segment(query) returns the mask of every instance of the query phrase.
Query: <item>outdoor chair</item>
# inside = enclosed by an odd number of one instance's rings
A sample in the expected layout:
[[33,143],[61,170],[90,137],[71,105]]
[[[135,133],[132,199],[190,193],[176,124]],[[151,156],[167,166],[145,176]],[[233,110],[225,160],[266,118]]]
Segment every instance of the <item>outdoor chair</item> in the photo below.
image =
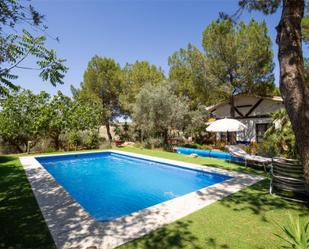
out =
[[[273,158],[270,172],[271,178],[269,191],[271,195],[275,189],[277,194],[281,195],[283,197],[288,197],[285,195],[282,193],[293,193],[297,197],[306,197],[308,202],[308,193],[305,186],[304,172],[303,167],[299,160],[280,158],[276,157]],[[299,200],[299,198],[295,199],[292,200]],[[287,199],[292,199],[291,197]]]
[[237,146],[235,145],[226,145],[225,147],[233,157],[236,157],[244,159],[245,165],[247,167],[248,162],[258,163],[262,164],[265,172],[266,172],[266,166],[271,163],[272,160],[273,159],[260,156],[249,154],[248,153]]

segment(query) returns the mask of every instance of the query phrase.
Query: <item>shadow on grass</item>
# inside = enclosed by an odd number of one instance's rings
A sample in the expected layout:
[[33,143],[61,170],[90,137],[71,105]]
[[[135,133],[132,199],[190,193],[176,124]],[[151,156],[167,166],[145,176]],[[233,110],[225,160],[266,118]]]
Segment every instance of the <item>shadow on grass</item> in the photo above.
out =
[[221,245],[218,245],[217,241],[215,241],[217,240],[213,238],[209,238],[208,240],[207,238],[207,242],[208,248],[217,249],[230,249],[230,247],[229,246],[225,244]]
[[[263,166],[259,165],[251,165],[246,167],[241,163],[234,162],[230,163],[226,161],[224,161],[226,165],[222,166],[222,163],[205,163],[201,165],[206,166],[218,168],[235,171],[238,172],[248,174],[254,174],[261,175],[265,177],[269,174],[268,173],[264,171]],[[269,170],[268,168],[267,166],[267,170]]]
[[54,244],[35,199],[23,169],[16,157],[2,156],[0,158],[0,225],[1,229],[0,236],[0,248],[55,248]]
[[240,212],[244,211],[249,210],[254,214],[260,216],[263,222],[271,222],[265,215],[268,211],[290,210],[297,211],[300,217],[307,217],[309,212],[309,206],[305,204],[297,203],[293,201],[286,200],[269,194],[269,181],[270,180],[266,179],[257,183],[248,188],[246,188],[227,197],[220,201],[221,204],[235,211]]
[[177,221],[171,226],[165,226],[143,237],[121,247],[119,248],[128,248],[127,246],[129,245],[129,248],[140,248],[159,249],[173,249],[184,248],[199,249],[203,249],[196,243],[198,239],[191,231],[190,226],[193,221]]

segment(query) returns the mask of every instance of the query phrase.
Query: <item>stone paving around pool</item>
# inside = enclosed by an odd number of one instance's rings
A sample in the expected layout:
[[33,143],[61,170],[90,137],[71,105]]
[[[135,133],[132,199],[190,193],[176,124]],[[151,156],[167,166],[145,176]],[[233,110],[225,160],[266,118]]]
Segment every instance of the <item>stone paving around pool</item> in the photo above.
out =
[[[25,170],[35,196],[57,247],[63,249],[69,248],[84,249],[90,246],[95,246],[99,249],[107,249],[114,248],[129,241],[136,239],[158,228],[175,221],[198,210],[259,181],[265,178],[259,176],[246,174],[205,166],[166,159],[127,152],[109,150],[111,152],[141,158],[207,172],[223,174],[234,178],[167,201],[113,220],[106,222],[100,222],[91,217],[54,179],[33,156],[19,158]],[[85,153],[95,153],[93,152],[82,152]]]

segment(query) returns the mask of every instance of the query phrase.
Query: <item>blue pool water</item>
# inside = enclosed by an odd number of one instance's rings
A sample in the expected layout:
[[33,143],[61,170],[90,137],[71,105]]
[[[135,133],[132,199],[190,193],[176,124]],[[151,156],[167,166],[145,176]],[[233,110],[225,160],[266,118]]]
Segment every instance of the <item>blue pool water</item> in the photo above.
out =
[[228,176],[187,169],[181,167],[133,157],[110,152],[102,152],[100,153],[78,154],[73,155],[42,157],[36,158],[65,190],[91,215],[99,221],[104,221],[113,219],[154,205],[197,190],[226,180],[232,178]]

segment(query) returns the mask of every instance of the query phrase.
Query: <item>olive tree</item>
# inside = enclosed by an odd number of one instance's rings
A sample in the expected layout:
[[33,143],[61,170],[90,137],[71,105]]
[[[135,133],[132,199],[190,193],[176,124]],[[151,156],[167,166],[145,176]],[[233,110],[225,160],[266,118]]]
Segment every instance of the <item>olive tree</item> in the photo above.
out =
[[[140,130],[142,139],[153,138],[158,138],[162,139],[163,144],[167,145],[172,131],[184,131],[190,123],[192,131],[196,128],[192,124],[192,120],[197,121],[196,114],[191,113],[189,106],[189,101],[185,98],[177,96],[174,91],[174,84],[170,82],[163,82],[155,86],[148,84],[144,86],[136,97],[136,101],[133,107],[133,113],[132,117],[134,122]],[[194,115],[195,119],[191,119]]]

